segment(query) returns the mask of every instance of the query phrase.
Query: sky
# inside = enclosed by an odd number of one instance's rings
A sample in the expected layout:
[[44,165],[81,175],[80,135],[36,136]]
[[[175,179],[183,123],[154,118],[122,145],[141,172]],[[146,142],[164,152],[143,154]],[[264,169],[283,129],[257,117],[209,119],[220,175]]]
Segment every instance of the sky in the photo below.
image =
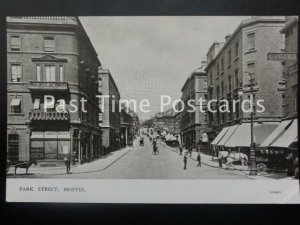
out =
[[[225,36],[233,32],[245,17],[215,16],[178,16],[174,17],[168,16],[139,16],[135,17],[78,17],[92,42],[104,69],[109,69],[118,88],[122,99],[136,100],[138,107],[142,99],[148,99],[150,103],[149,113],[143,113],[138,108],[137,112],[141,120],[145,120],[161,110],[161,95],[167,95],[171,97],[172,102],[181,97],[181,89],[188,76],[197,68],[201,67],[201,61],[206,60],[206,54],[209,48],[214,41],[224,41]],[[169,109],[172,105],[165,107]]]

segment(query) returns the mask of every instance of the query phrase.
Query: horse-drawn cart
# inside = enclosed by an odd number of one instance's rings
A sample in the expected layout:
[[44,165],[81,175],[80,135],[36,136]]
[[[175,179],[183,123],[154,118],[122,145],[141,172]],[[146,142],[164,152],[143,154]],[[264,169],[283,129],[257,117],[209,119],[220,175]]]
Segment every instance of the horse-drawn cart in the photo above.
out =
[[34,163],[36,162],[32,161],[13,161],[7,160],[6,169],[6,174],[8,174],[10,167],[14,167],[14,172],[15,176],[17,174],[17,170],[18,168],[22,168],[26,169],[26,174],[28,174],[28,170],[30,166]]

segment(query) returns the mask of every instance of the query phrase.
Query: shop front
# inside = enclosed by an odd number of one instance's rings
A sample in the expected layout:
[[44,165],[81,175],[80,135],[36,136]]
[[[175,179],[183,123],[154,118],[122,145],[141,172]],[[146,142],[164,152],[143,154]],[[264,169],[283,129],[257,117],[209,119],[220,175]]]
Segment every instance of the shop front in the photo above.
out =
[[36,131],[31,133],[30,140],[30,158],[34,160],[41,160],[50,161],[63,160],[64,156],[64,154],[70,154],[71,146],[71,139],[70,132],[68,131],[42,131],[40,132]]

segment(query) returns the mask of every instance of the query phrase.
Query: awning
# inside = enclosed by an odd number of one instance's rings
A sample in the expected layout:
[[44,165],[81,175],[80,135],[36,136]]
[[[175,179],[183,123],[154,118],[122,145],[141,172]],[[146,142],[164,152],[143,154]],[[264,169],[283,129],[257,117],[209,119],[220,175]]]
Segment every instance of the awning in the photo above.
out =
[[290,144],[292,144],[297,137],[298,135],[298,123],[297,119],[294,119],[292,123],[282,135],[274,142],[269,146],[272,147],[277,147],[288,148]]
[[21,99],[13,98],[11,101],[10,106],[19,106],[21,101]]
[[287,126],[289,126],[292,122],[292,120],[285,120],[283,121],[282,121],[270,135],[261,143],[260,147],[267,147],[273,142],[279,138],[284,132]]
[[224,146],[226,144],[228,140],[233,134],[238,127],[240,125],[232,125],[234,126],[230,126],[228,130],[221,140],[218,142],[217,146]]
[[[251,143],[251,123],[244,123],[238,126],[238,127],[228,140],[225,145],[225,147],[250,147]],[[264,140],[264,139],[268,137],[277,126],[279,124],[273,123],[262,124],[254,123],[253,126],[254,141],[256,145],[260,145]]]
[[211,145],[216,145],[226,133],[230,127],[226,127],[221,130],[221,131],[215,138],[212,142]]

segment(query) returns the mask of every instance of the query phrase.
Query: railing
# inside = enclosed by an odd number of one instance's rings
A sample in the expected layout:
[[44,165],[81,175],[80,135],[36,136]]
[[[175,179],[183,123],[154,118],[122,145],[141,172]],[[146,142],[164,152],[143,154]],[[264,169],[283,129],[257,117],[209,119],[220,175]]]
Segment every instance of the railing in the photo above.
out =
[[67,17],[65,16],[57,16],[53,17],[10,17],[13,19],[19,19],[34,20],[53,20],[66,21],[67,19]]
[[29,81],[29,84],[28,89],[32,89],[43,90],[43,89],[50,90],[67,90],[68,88],[68,82],[51,82],[33,81]]
[[29,112],[29,119],[30,121],[35,120],[69,120],[69,113],[67,112],[59,112],[53,111],[49,112],[39,111],[33,111]]
[[75,17],[57,16],[43,16],[25,17],[21,17],[14,16],[16,17],[11,16],[13,17],[7,17],[7,22],[21,22],[28,23],[46,23],[68,24],[73,24],[78,25],[78,23]]

